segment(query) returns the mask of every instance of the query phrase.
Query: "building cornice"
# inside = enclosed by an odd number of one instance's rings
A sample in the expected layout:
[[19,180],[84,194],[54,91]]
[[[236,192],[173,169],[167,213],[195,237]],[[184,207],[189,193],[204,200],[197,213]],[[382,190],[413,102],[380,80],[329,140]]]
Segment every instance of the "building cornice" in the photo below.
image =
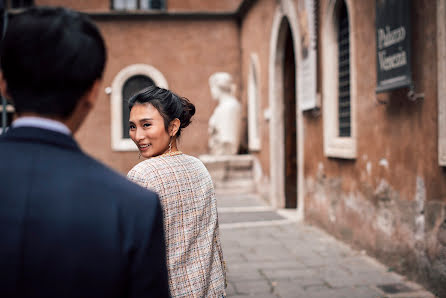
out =
[[258,0],[243,0],[235,11],[224,11],[220,12],[204,11],[193,11],[189,12],[179,11],[170,11],[166,10],[158,11],[153,10],[145,11],[116,11],[112,10],[108,11],[97,11],[83,12],[94,20],[139,20],[143,19],[160,20],[236,20],[241,22],[253,5]]
[[232,19],[236,17],[236,13],[232,12],[186,12],[164,11],[109,11],[105,12],[83,12],[94,20],[142,20],[140,19],[149,20],[147,19],[154,20],[213,20]]
[[[234,20],[241,22],[257,0],[243,0],[235,11],[224,11],[220,12],[206,11],[193,11],[189,12],[181,11],[172,11],[164,10],[158,11],[154,10],[142,11],[135,10],[129,11],[119,11],[115,10],[103,11],[83,11],[81,12],[95,20],[140,20],[144,19],[157,20]],[[7,14],[13,16],[23,11],[23,9],[9,9]]]

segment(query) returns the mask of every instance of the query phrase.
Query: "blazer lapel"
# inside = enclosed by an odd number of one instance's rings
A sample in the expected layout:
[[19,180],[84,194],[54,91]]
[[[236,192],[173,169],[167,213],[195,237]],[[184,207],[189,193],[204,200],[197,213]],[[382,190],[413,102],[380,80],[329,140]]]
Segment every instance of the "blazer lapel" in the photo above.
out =
[[71,135],[67,135],[57,132],[45,129],[38,128],[34,127],[20,127],[16,128],[10,128],[5,134],[0,137],[0,139],[7,140],[13,140],[21,142],[44,143],[65,148],[70,150],[81,151],[81,150],[77,143]]

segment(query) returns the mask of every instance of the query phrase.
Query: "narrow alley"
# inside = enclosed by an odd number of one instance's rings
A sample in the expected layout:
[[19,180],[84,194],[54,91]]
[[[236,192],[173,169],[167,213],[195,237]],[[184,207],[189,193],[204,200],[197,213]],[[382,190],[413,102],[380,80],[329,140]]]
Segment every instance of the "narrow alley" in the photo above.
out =
[[436,297],[417,284],[409,281],[404,277],[395,273],[363,252],[354,250],[347,245],[337,240],[318,228],[304,224],[293,219],[294,212],[286,210],[275,211],[254,195],[219,195],[219,217],[224,254],[228,271],[228,297],[255,297],[259,298],[276,297],[284,298],[289,297],[359,297],[363,298],[382,297]]

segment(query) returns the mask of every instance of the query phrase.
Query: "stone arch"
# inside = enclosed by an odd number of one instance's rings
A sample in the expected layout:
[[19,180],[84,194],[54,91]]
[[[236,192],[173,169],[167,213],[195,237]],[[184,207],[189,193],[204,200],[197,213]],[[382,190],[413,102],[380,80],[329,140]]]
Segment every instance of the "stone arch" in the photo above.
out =
[[[285,43],[285,29],[284,20],[288,21],[293,39],[295,53],[301,52],[300,38],[297,13],[293,1],[289,0],[281,0],[275,11],[272,27],[272,32],[270,42],[269,73],[269,106],[271,115],[269,132],[270,140],[270,178],[271,183],[270,192],[273,206],[280,208],[284,207],[285,203],[284,184],[285,184],[284,169],[284,157],[285,151],[283,142],[284,136],[283,110],[284,106],[282,85],[283,77],[281,71],[283,68],[283,59]],[[298,66],[300,63],[300,55],[295,55],[296,92],[296,112],[297,134],[297,157],[298,161],[297,178],[298,195],[297,202],[297,216],[299,219],[303,218],[304,203],[303,151],[304,147],[303,126],[302,114],[300,110],[297,96],[300,85]]]

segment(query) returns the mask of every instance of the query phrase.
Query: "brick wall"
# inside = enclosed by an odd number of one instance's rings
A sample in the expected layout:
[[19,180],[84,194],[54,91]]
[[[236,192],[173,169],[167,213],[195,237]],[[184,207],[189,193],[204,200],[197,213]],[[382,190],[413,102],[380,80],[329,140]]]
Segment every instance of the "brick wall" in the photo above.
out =
[[[97,22],[105,38],[108,50],[108,60],[104,78],[103,89],[110,85],[120,70],[132,64],[142,63],[151,65],[160,70],[168,82],[169,88],[180,95],[189,98],[196,106],[197,111],[190,126],[184,130],[178,147],[186,153],[196,156],[207,152],[207,133],[208,121],[217,103],[211,99],[208,83],[208,77],[213,73],[219,71],[226,71],[232,74],[238,85],[239,80],[240,48],[236,23],[232,21],[196,21],[166,20],[152,21],[130,20],[112,20]],[[125,173],[138,162],[137,158],[138,152],[115,152],[111,151],[110,130],[110,96],[102,92],[95,108],[77,135],[81,145],[85,150],[102,161],[121,172]]]

